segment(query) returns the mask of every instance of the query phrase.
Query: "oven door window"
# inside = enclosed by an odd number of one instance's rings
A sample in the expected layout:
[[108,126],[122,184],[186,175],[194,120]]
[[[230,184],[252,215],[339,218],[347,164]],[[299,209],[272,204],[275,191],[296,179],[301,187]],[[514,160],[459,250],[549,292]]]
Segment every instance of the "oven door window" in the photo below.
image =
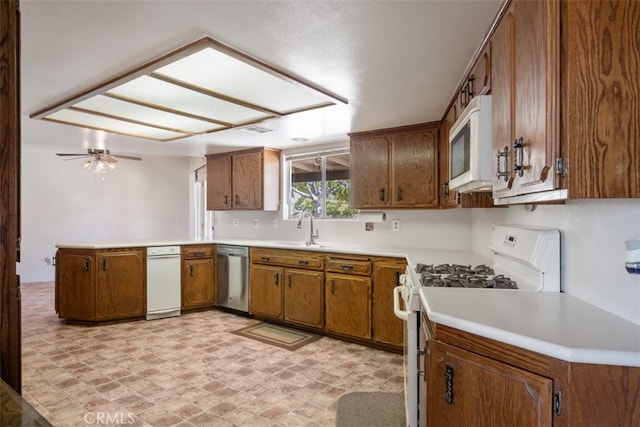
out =
[[450,146],[450,178],[453,179],[470,170],[470,121],[467,121],[463,128],[459,130],[459,131],[451,141]]

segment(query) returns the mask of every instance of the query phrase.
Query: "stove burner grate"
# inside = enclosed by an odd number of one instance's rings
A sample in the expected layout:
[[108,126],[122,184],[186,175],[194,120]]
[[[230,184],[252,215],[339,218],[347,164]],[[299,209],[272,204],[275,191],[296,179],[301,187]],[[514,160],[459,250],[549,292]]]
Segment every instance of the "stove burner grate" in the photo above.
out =
[[420,281],[421,285],[427,287],[457,287],[472,288],[495,289],[518,289],[516,282],[503,275],[494,275],[494,270],[490,267],[485,265],[481,265],[474,267],[455,264],[443,264],[437,265],[421,264],[417,264],[416,271],[421,274]]

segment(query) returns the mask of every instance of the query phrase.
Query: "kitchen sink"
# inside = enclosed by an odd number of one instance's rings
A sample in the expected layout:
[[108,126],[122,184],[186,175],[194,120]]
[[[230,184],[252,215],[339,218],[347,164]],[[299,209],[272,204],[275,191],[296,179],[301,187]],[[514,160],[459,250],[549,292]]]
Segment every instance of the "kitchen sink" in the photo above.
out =
[[334,246],[336,245],[325,244],[321,243],[316,243],[311,245],[307,245],[305,241],[268,241],[268,243],[279,246],[294,247],[322,248]]

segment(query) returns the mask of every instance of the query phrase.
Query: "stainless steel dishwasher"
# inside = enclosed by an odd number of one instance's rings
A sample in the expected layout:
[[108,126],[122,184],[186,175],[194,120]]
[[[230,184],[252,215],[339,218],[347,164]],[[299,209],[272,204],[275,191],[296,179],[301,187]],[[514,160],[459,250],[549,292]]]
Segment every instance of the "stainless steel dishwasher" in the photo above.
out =
[[217,306],[248,314],[248,303],[249,259],[249,248],[243,246],[217,245]]

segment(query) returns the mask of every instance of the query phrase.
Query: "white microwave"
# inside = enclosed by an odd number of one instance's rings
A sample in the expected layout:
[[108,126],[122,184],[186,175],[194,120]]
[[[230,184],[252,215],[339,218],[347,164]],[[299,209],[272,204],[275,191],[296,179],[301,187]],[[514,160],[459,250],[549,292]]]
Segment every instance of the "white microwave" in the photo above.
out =
[[492,107],[490,95],[480,95],[472,99],[450,130],[449,139],[449,189],[456,190],[461,193],[477,191],[490,191],[492,187]]

